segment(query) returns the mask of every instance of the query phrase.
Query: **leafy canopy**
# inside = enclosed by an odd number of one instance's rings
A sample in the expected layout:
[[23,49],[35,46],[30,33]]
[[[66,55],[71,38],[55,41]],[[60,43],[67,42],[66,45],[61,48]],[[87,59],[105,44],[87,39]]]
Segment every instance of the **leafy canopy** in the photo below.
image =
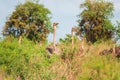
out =
[[110,39],[112,38],[114,26],[112,24],[110,18],[114,17],[113,16],[113,9],[114,11],[113,3],[103,0],[84,0],[86,1],[79,6],[84,10],[79,14],[79,18],[78,22],[80,27],[79,30],[80,28],[79,32],[79,36],[81,34],[85,35],[83,36],[88,40],[86,41],[94,42],[100,39]]
[[31,40],[39,42],[40,41],[46,40],[48,33],[52,31],[52,28],[50,20],[51,17],[50,16],[51,12],[46,8],[42,5],[37,3],[35,3],[31,1],[27,1],[26,3],[17,5],[15,10],[9,18],[6,23],[4,29],[4,34],[12,35],[16,37],[20,36],[24,36]]

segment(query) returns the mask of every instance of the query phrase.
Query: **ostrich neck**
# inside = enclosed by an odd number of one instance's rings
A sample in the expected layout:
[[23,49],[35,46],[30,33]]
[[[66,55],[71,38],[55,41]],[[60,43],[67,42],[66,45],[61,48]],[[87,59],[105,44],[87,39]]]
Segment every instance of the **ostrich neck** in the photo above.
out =
[[55,51],[56,45],[55,47],[56,41],[56,26],[53,26],[54,28],[53,40],[53,45]]
[[74,39],[73,30],[71,30],[72,38],[72,48],[74,45]]

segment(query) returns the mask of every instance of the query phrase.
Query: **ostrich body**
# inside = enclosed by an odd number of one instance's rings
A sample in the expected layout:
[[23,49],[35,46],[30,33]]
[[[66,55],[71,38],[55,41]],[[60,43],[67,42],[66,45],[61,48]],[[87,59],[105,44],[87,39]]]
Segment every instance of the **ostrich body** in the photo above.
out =
[[111,54],[116,57],[120,57],[120,46],[116,47],[110,49],[106,49],[100,52],[99,54],[102,55],[106,55]]

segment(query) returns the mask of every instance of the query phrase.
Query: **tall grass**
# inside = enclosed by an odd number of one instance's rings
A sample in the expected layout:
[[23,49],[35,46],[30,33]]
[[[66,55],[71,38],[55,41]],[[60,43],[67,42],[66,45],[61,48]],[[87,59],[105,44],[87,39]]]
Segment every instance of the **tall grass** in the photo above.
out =
[[[120,60],[110,55],[104,56],[105,55],[101,56],[98,53],[103,50],[106,49],[113,47],[114,45],[111,41],[96,43],[92,45],[85,43],[84,44],[84,51],[82,51],[82,41],[76,40],[75,44],[74,42],[74,47],[70,47],[72,46],[70,42],[65,43],[63,42],[58,45],[58,46],[61,50],[61,55],[58,56],[54,54],[49,59],[47,56],[46,48],[47,44],[42,44],[44,45],[40,46],[24,38],[21,44],[18,44],[18,40],[16,39],[6,39],[0,42],[0,79],[2,74],[3,80],[14,80],[19,77],[22,79],[20,80],[120,80],[120,67],[119,69],[120,64]],[[84,54],[82,57],[81,54],[84,53]]]

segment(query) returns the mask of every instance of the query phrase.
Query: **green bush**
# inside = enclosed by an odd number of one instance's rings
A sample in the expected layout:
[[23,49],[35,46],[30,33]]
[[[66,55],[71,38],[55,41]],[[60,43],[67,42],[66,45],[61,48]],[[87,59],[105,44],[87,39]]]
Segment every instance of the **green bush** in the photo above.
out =
[[[18,44],[18,40],[17,39],[9,40],[6,39],[0,42],[0,66],[4,67],[4,69],[6,73],[7,76],[12,75],[12,80],[16,78],[18,76],[20,76],[22,80],[28,79],[31,80],[39,80],[41,78],[45,78],[43,77],[47,78],[45,76],[48,76],[49,78],[49,74],[45,74],[47,72],[45,71],[57,58],[54,56],[49,59],[47,58],[46,49],[45,51],[46,44],[44,44],[41,46],[37,45],[30,41],[26,39],[23,39],[22,43],[20,44]],[[44,72],[44,75],[43,74]]]

